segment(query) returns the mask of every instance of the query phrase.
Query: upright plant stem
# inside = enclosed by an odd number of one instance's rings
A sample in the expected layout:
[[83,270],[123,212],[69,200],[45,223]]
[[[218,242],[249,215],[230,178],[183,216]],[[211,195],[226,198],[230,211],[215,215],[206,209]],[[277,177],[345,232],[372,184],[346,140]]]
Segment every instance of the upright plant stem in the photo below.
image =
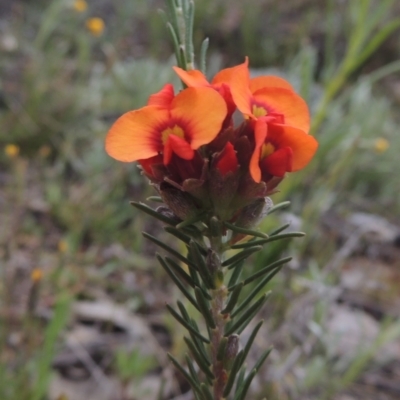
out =
[[[227,374],[223,364],[223,360],[219,360],[217,355],[221,345],[222,340],[224,336],[225,326],[228,321],[227,314],[222,314],[221,312],[225,307],[228,295],[228,291],[223,281],[219,283],[217,278],[216,281],[216,288],[209,291],[211,298],[211,311],[215,324],[215,329],[210,329],[211,348],[212,358],[212,368],[215,378],[213,382],[213,388],[214,400],[223,400],[223,394],[227,379]],[[210,239],[211,245],[211,249],[214,253],[214,258],[209,257],[207,262],[209,270],[214,272],[213,276],[218,276],[222,274],[222,266],[221,266],[223,254],[222,245],[222,239],[220,235],[217,237],[213,237]],[[220,262],[215,266],[215,260]]]
[[211,337],[213,371],[215,378],[213,384],[214,400],[222,400],[224,388],[227,380],[227,376],[223,366],[222,361],[217,361],[217,354],[221,344],[226,323],[223,314],[220,313],[223,310],[227,295],[227,290],[224,284],[222,287],[211,292],[212,300],[211,299],[212,307],[212,314],[216,324],[216,328],[212,330]]

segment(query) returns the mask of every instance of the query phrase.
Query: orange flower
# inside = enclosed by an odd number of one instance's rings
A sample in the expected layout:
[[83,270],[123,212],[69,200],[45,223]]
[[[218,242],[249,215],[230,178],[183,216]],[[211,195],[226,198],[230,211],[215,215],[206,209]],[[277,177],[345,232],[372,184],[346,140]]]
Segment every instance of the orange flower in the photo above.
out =
[[255,138],[255,148],[251,158],[249,167],[251,176],[256,182],[260,182],[262,178],[266,181],[269,174],[280,178],[287,172],[293,172],[304,168],[311,160],[317,150],[318,144],[314,137],[309,135],[302,130],[295,127],[278,124],[265,124],[263,120],[258,120],[255,124],[254,136]]
[[191,160],[198,148],[212,141],[219,132],[226,115],[227,110],[225,102],[216,91],[206,87],[188,88],[180,92],[177,96],[173,96],[173,90],[171,85],[166,85],[161,91],[150,97],[148,105],[140,109],[128,112],[120,117],[111,128],[106,139],[106,151],[112,157],[120,161],[129,162],[150,158],[163,153],[163,164],[168,165],[174,153],[184,160]]
[[249,168],[252,178],[257,182],[268,179],[272,176],[283,177],[285,173],[300,170],[308,164],[317,150],[318,144],[314,137],[308,135],[310,124],[310,118],[307,104],[300,96],[295,93],[291,85],[285,80],[276,76],[262,76],[250,79],[248,68],[248,58],[244,63],[234,67],[223,70],[213,79],[218,83],[225,82],[229,86],[235,104],[245,117],[253,121],[255,147],[250,162]]
[[[249,167],[252,178],[257,182],[272,176],[282,177],[285,173],[298,170],[306,166],[312,158],[318,146],[316,140],[307,134],[310,126],[310,118],[307,104],[300,96],[295,93],[291,85],[284,79],[276,76],[262,76],[250,79],[248,67],[248,58],[244,63],[234,67],[224,69],[217,73],[210,84],[200,71],[195,70],[187,71],[174,67],[175,71],[186,85],[190,87],[211,87],[220,92],[225,99],[231,112],[237,107],[247,119],[251,119],[250,125],[254,131],[255,148],[254,148]],[[233,101],[233,109],[228,105]]]
[[250,118],[254,120],[262,120],[268,123],[273,122],[293,126],[303,130],[308,133],[310,125],[310,118],[307,104],[300,96],[296,94],[290,84],[285,80],[276,76],[262,76],[250,79],[248,67],[248,59],[246,58],[245,62],[237,66],[220,71],[216,80],[219,83],[225,82],[230,88],[233,99],[238,109],[243,113],[246,118]]
[[173,67],[175,71],[185,84],[190,87],[203,87],[210,86],[219,91],[229,105],[229,98],[232,98],[235,105],[246,117],[256,120],[261,119],[267,122],[274,122],[294,126],[308,132],[310,124],[310,119],[307,104],[300,96],[295,93],[291,85],[285,79],[275,76],[262,76],[250,79],[248,67],[248,60],[247,57],[244,63],[234,67],[224,69],[217,73],[210,84],[206,78],[200,71],[196,70],[185,71],[177,67]]
[[186,71],[178,67],[173,66],[174,70],[183,82],[189,87],[210,87],[218,91],[225,100],[228,108],[227,116],[229,119],[236,109],[236,106],[232,98],[229,87],[226,82],[220,79],[220,75],[224,70],[217,73],[213,80],[209,83],[204,75],[201,71],[197,70],[192,70]]

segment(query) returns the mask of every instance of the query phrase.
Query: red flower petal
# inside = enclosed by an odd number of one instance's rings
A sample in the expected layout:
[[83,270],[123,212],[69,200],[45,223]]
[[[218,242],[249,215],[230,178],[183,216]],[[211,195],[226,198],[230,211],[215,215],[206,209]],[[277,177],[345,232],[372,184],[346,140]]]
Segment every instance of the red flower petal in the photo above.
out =
[[162,149],[162,144],[160,134],[158,129],[160,125],[167,123],[170,119],[168,110],[153,106],[147,106],[137,110],[128,112],[121,116],[112,126],[107,134],[105,146],[106,152],[112,157],[123,162],[131,162],[152,157],[158,154]]
[[224,148],[217,157],[217,161],[215,165],[216,167],[223,176],[230,172],[235,172],[238,167],[238,162],[235,149],[233,145],[229,141]]
[[291,172],[292,168],[293,150],[289,147],[284,147],[279,149],[267,157],[263,159],[260,163],[260,168],[264,174],[269,174],[274,176],[281,177],[287,172]]
[[255,148],[251,157],[249,167],[250,173],[254,181],[258,183],[261,181],[261,172],[259,164],[260,160],[260,155],[262,146],[264,143],[267,136],[267,130],[268,128],[266,123],[261,120],[257,120],[255,124],[254,134],[255,140]]
[[290,147],[293,152],[293,160],[292,171],[296,171],[305,167],[312,159],[318,147],[318,143],[314,137],[305,133],[305,132],[300,129],[290,126],[274,124],[269,124],[268,138],[277,148]]
[[191,160],[194,155],[194,151],[191,147],[189,143],[183,139],[175,135],[171,134],[168,137],[164,147],[164,163],[166,166],[170,162],[173,152],[181,158],[187,160]]
[[159,166],[163,164],[163,159],[161,155],[159,155],[146,159],[138,160],[145,174],[146,174],[150,177],[156,179],[154,175],[153,165],[154,166]]
[[150,96],[150,97],[148,101],[148,105],[152,105],[157,106],[168,108],[170,105],[174,97],[174,89],[172,84],[166,84],[160,91]]

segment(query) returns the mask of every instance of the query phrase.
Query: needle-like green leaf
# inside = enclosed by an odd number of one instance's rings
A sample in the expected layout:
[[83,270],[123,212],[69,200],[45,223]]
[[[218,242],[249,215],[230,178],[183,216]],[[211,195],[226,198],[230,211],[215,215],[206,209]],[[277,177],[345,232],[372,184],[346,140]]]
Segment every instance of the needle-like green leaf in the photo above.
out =
[[291,203],[289,202],[291,201],[285,201],[280,203],[279,203],[275,205],[268,210],[268,215],[273,213],[279,210],[289,207]]
[[209,343],[209,340],[202,335],[197,331],[196,331],[194,327],[181,316],[169,305],[167,304],[166,306],[169,311],[174,318],[183,326],[189,331],[193,333],[197,337],[201,340],[206,343]]
[[168,217],[160,213],[146,205],[145,204],[132,201],[132,202],[129,203],[134,207],[161,221],[170,225],[174,226],[180,221]]
[[252,254],[262,249],[262,247],[260,246],[255,245],[238,253],[226,260],[222,263],[222,266],[230,266],[229,269],[233,268],[232,264],[236,264],[240,261],[244,260]]
[[204,296],[202,290],[196,286],[195,290],[195,294],[197,302],[198,305],[201,313],[206,321],[208,327],[212,328],[210,329],[215,329],[216,325],[211,313],[208,302]]
[[160,263],[161,265],[177,286],[185,296],[195,307],[195,308],[199,310],[199,306],[198,306],[196,301],[192,295],[191,295],[187,289],[179,279],[174,273],[169,266],[160,255],[157,254],[156,257]]
[[224,334],[224,336],[228,336],[232,334],[237,332],[244,325],[248,326],[247,325],[249,321],[253,318],[262,306],[266,301],[268,299],[269,295],[265,294],[262,296],[245,311],[247,312],[242,314],[237,320],[233,322]]
[[237,303],[238,300],[242,289],[244,285],[243,282],[242,282],[237,285],[236,285],[234,289],[231,293],[228,301],[226,306],[221,312],[222,314],[226,314],[231,312]]
[[226,227],[234,232],[242,234],[249,235],[256,237],[264,238],[268,238],[268,235],[262,232],[249,229],[237,226],[233,224],[227,223],[229,222],[224,222],[224,224]]
[[[252,243],[253,246],[261,246],[267,243],[283,239],[286,239],[305,236],[305,233],[301,232],[291,232],[287,233],[277,234],[268,238],[254,241]],[[248,247],[247,243],[244,243],[240,244],[236,244],[230,247],[233,249],[240,249]]]
[[194,264],[185,257],[178,252],[167,245],[153,236],[145,232],[142,232],[143,236],[145,237],[174,256],[175,257],[189,266],[192,267],[196,269],[196,265]]

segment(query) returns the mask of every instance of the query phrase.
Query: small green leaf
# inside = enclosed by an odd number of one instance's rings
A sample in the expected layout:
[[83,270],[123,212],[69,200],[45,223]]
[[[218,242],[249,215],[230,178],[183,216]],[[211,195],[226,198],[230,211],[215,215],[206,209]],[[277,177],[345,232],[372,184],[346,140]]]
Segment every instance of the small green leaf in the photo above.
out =
[[176,225],[177,228],[180,229],[187,227],[199,221],[204,217],[203,213],[198,213],[200,214],[196,214],[191,217],[188,218]]
[[171,306],[167,304],[166,306],[167,308],[170,312],[173,317],[183,326],[189,331],[191,332],[197,337],[201,340],[206,343],[209,343],[209,340],[202,335],[197,331],[196,332],[195,328],[176,312]]
[[134,207],[163,222],[174,226],[178,223],[178,221],[174,219],[167,217],[146,205],[145,204],[132,201],[132,202],[129,203]]
[[[189,0],[188,5],[189,5],[185,18],[185,35],[186,43],[185,43],[187,58],[188,63],[191,68],[194,68],[194,58],[193,35],[194,12],[194,2]],[[183,3],[186,4],[186,2]]]
[[[283,239],[286,239],[305,236],[305,233],[301,232],[291,232],[287,233],[277,234],[268,238],[259,240],[252,241],[252,245],[255,246],[263,245],[267,243]],[[248,247],[247,243],[242,243],[244,244],[236,244],[230,247],[233,249],[239,249]]]
[[196,301],[179,279],[174,273],[169,266],[160,255],[156,254],[156,258],[157,258],[161,265],[177,286],[189,301],[193,304],[195,308],[199,310],[199,306],[198,306]]
[[209,368],[210,364],[208,360],[204,359],[202,355],[197,351],[196,347],[192,341],[188,338],[184,336],[184,340],[189,349],[192,354],[192,355],[199,367],[209,379],[213,380],[215,378]]
[[172,248],[164,243],[153,236],[145,232],[141,232],[143,236],[159,246],[171,254],[175,257],[189,266],[195,268],[196,270],[196,265],[189,261],[188,259]]
[[286,229],[290,226],[290,223],[288,223],[272,231],[269,235],[269,236],[273,236],[278,234]]
[[257,372],[258,372],[262,365],[273,349],[273,347],[268,348],[270,349],[265,350],[256,363],[253,369]]
[[244,285],[246,285],[250,283],[268,273],[278,267],[292,260],[292,257],[285,257],[270,264],[257,272],[249,277],[244,281]]
[[268,215],[269,215],[279,210],[284,209],[290,206],[291,202],[289,201],[285,201],[280,203],[279,203],[275,205],[268,210]]
[[234,289],[231,293],[228,301],[226,306],[221,312],[222,314],[226,314],[231,312],[237,303],[238,300],[242,289],[244,285],[244,283],[242,282],[237,285],[236,285]]
[[268,235],[262,232],[249,229],[240,227],[233,224],[227,223],[229,222],[224,222],[224,223],[226,227],[234,232],[242,234],[249,235],[256,237],[264,238],[268,238]]
[[182,302],[179,300],[177,302],[179,310],[180,309],[182,317],[187,321],[189,322],[191,320],[190,316]]
[[253,369],[248,375],[241,385],[239,386],[236,394],[234,398],[234,400],[244,400],[251,383],[257,372],[257,371]]
[[234,384],[236,376],[240,368],[243,354],[243,350],[241,350],[238,354],[234,362],[227,381],[226,385],[224,389],[223,396],[226,398],[229,394]]
[[243,350],[242,358],[239,368],[242,366],[250,350],[256,336],[259,330],[263,324],[265,320],[261,320],[256,326],[253,330]]
[[189,244],[191,237],[187,235],[180,230],[173,227],[167,226],[168,227],[164,227],[164,230],[177,238],[187,244]]
[[188,382],[196,392],[202,395],[200,387],[198,383],[192,377],[180,364],[170,353],[166,353],[168,357],[174,365],[182,374]]
[[244,260],[243,260],[229,267],[229,269],[234,269],[234,270],[229,280],[228,284],[228,288],[233,287],[237,282],[240,279],[241,273],[243,269],[244,264]]
[[[207,361],[209,358],[209,356],[205,348],[204,342],[202,341],[196,336],[191,332],[189,332],[192,340],[198,350],[203,356]],[[199,332],[199,328],[195,320],[194,319],[190,319],[190,323],[194,329],[198,332]]]
[[247,366],[243,365],[240,371],[237,381],[235,391],[235,393],[237,393],[239,392],[239,388],[242,386],[244,379],[244,378],[246,371],[246,367]]
[[258,283],[256,287],[254,287],[248,295],[246,299],[244,299],[240,305],[234,311],[231,315],[231,318],[233,318],[245,308],[252,300],[264,287],[281,269],[283,267],[278,267],[273,270]]
[[195,294],[196,298],[200,311],[204,318],[207,324],[211,329],[215,329],[216,325],[211,313],[208,303],[202,292],[201,288],[196,287],[195,290]]
[[202,43],[201,45],[200,56],[200,69],[203,74],[206,75],[206,56],[209,44],[209,38],[205,38]]
[[270,293],[266,294],[265,294],[248,308],[244,314],[239,317],[236,321],[234,321],[227,331],[224,334],[224,336],[228,336],[234,333],[240,329],[243,325],[247,326],[248,323],[256,314],[269,297]]
[[159,196],[150,196],[145,200],[150,201],[157,202],[159,203],[163,203],[163,201],[161,197]]
[[192,240],[189,245],[189,250],[192,257],[193,261],[197,267],[197,269],[207,287],[210,288],[214,288],[215,286],[210,272],[208,268],[205,260],[200,251],[199,247],[200,247],[196,242]]
[[245,259],[255,252],[256,252],[262,249],[262,247],[260,246],[253,246],[248,249],[243,250],[243,251],[238,253],[226,260],[222,263],[222,266],[232,266],[228,269],[233,268],[232,264],[236,264],[240,261],[244,260]]
[[191,277],[181,267],[174,261],[168,257],[165,257],[165,260],[167,263],[175,273],[176,273],[183,279],[193,288],[196,286],[195,283]]
[[205,383],[201,383],[200,387],[204,395],[206,400],[212,400],[214,399],[211,393],[209,388]]

